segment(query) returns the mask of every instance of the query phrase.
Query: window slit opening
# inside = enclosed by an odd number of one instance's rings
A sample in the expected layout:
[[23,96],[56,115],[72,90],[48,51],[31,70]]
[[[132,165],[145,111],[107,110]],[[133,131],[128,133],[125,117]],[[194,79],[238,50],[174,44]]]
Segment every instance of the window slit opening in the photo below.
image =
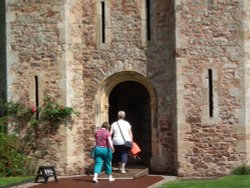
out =
[[35,76],[35,100],[36,114],[36,119],[39,119],[39,114],[38,110],[39,106],[39,85],[38,76]]
[[105,43],[106,42],[105,31],[105,2],[101,2],[101,23],[102,37],[102,43]]
[[151,39],[151,23],[150,18],[151,20],[150,11],[151,7],[150,2],[150,0],[146,0],[146,26],[147,36],[147,40],[150,41]]
[[208,91],[209,89],[208,93],[209,99],[208,97],[209,102],[208,100],[209,104],[209,117],[213,117],[214,104],[213,97],[213,73],[212,69],[208,69]]

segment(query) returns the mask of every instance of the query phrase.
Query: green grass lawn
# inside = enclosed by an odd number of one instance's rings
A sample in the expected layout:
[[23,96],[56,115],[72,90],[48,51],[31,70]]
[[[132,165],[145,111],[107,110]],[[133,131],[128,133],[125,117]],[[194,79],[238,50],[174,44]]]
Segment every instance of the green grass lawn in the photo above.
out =
[[250,176],[248,175],[243,175],[241,176],[228,176],[224,177],[214,180],[178,180],[166,183],[160,186],[159,188],[250,188]]
[[30,180],[34,180],[34,177],[32,176],[26,176],[22,177],[0,177],[0,186],[4,186],[13,184],[26,181]]

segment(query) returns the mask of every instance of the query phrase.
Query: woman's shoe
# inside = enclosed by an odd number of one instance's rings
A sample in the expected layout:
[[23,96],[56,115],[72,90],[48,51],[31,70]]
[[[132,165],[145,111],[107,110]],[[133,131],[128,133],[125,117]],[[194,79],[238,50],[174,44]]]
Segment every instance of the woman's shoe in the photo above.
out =
[[120,172],[122,168],[122,163],[120,162],[118,163],[119,169]]
[[94,178],[93,181],[94,183],[98,183],[98,180]]
[[91,180],[95,183],[99,182],[98,181],[97,178],[98,180],[98,173],[94,173],[93,180]]
[[123,174],[125,174],[127,172],[124,170],[119,171]]
[[108,181],[114,181],[116,180],[112,177],[108,179],[110,180]]

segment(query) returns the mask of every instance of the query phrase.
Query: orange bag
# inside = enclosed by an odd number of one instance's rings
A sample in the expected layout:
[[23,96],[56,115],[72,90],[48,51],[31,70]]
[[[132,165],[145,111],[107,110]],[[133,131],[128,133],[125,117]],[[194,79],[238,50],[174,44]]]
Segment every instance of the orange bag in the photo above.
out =
[[141,150],[139,146],[134,142],[133,141],[132,147],[130,151],[132,154],[132,155],[136,155],[141,152]]

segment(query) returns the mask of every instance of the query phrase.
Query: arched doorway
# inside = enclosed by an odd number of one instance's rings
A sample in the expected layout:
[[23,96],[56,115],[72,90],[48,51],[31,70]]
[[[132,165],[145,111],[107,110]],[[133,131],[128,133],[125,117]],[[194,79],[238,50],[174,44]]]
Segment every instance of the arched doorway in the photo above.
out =
[[142,158],[141,162],[146,165],[150,166],[150,161],[152,153],[151,149],[152,145],[151,136],[151,115],[150,100],[150,96],[147,90],[144,86],[139,83],[135,81],[123,81],[116,85],[111,92],[109,96],[109,122],[113,122],[117,120],[117,112],[120,110],[124,110],[126,113],[126,120],[128,120],[132,126],[132,129],[134,137],[134,141],[139,144],[142,150],[141,154]]
[[[123,71],[114,74],[110,76],[101,83],[96,96],[95,111],[95,123],[97,128],[105,121],[112,123],[117,120],[117,109],[124,104],[124,112],[125,110],[127,115],[127,119],[132,123],[135,140],[139,142],[138,143],[142,149],[142,153],[143,157],[142,162],[150,167],[154,161],[152,160],[159,152],[158,136],[158,131],[156,123],[156,95],[153,87],[151,83],[148,78],[141,74],[137,72],[131,71]],[[140,113],[135,115],[134,111]],[[130,103],[131,100],[133,103]],[[131,105],[134,103],[135,105]]]

